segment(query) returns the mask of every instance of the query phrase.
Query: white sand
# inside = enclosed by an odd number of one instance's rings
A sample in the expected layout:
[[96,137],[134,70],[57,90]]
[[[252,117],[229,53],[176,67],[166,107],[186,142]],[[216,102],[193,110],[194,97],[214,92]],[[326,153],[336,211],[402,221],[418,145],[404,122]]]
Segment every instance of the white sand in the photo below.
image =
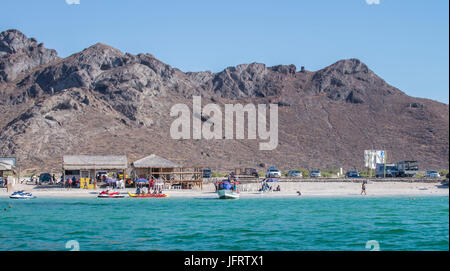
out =
[[[335,197],[360,196],[361,190],[361,183],[335,182],[281,182],[272,184],[274,188],[280,184],[281,192],[271,192],[261,193],[257,191],[261,185],[257,184],[241,184],[241,198],[290,197],[297,196],[297,191],[301,191],[303,197],[319,197],[323,196],[330,197]],[[384,182],[369,182],[366,186],[367,196],[449,196],[449,191],[448,187],[442,187],[439,182],[433,183]],[[25,190],[40,198],[94,198],[102,189],[93,190],[54,188],[44,188],[31,185],[16,185],[14,191]],[[217,198],[213,184],[205,184],[202,190],[165,190],[164,193],[168,193],[170,197],[209,198]],[[0,188],[0,197],[8,197],[10,193],[7,192],[5,188]],[[134,189],[126,189],[124,190],[117,190],[121,193],[134,192]]]

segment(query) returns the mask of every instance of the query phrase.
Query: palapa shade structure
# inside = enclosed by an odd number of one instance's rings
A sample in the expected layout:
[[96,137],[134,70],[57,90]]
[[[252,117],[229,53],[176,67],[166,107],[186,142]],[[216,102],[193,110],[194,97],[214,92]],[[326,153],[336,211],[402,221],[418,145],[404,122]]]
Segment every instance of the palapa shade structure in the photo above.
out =
[[158,156],[154,154],[151,155],[143,158],[134,162],[133,163],[134,168],[181,168],[182,166],[183,165],[168,160],[159,156]]
[[13,172],[13,174],[16,174],[16,158],[8,157],[0,157],[0,177],[2,177],[4,176],[4,172]]
[[67,155],[63,157],[63,169],[68,170],[89,170],[93,169],[98,170],[123,170],[127,168],[127,156],[100,156],[78,155]]
[[202,169],[198,167],[185,167],[180,164],[171,161],[154,154],[135,161],[132,163],[133,171],[135,175],[135,179],[141,178],[161,180],[172,188],[178,187],[188,189],[192,188],[196,186],[202,189],[203,177]]
[[85,188],[94,189],[95,187],[94,181],[97,171],[122,171],[124,172],[123,176],[125,176],[126,170],[128,168],[128,164],[127,157],[124,155],[117,156],[111,155],[106,156],[92,155],[67,155],[63,157],[63,168],[64,180],[66,180],[65,176],[68,171],[75,172],[73,171],[79,172],[80,179],[81,183],[80,187]]

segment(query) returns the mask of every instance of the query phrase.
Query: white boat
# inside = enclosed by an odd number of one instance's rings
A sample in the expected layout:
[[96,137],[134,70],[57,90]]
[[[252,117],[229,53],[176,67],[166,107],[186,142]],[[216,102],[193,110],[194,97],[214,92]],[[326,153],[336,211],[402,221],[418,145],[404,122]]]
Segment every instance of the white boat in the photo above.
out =
[[218,192],[219,199],[239,199],[240,195],[238,190],[238,186],[236,186],[240,183],[236,181],[234,181],[225,180],[218,183],[218,189],[217,194]]
[[34,196],[30,193],[26,193],[23,191],[18,191],[11,194],[10,198],[13,199],[33,199],[37,197]]
[[218,190],[218,194],[220,199],[238,199],[240,198],[240,194],[237,192],[230,190]]

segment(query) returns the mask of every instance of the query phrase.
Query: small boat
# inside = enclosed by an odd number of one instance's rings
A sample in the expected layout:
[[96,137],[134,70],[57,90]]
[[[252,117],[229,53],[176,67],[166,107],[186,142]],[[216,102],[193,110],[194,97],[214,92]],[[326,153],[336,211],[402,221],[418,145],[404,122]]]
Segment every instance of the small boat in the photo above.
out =
[[10,197],[12,199],[33,199],[37,197],[35,196],[34,196],[30,193],[26,193],[23,191],[16,191],[18,192],[14,192]]
[[218,192],[219,199],[238,199],[240,198],[240,194],[237,185],[240,183],[236,181],[224,180],[218,183],[218,189],[217,194]]
[[103,191],[98,194],[98,198],[124,198],[124,195],[122,195],[118,192],[115,192],[111,193],[107,190],[108,191]]
[[129,192],[128,193],[129,197],[138,198],[162,198],[170,196],[167,194],[156,194],[158,195],[152,194],[133,194]]

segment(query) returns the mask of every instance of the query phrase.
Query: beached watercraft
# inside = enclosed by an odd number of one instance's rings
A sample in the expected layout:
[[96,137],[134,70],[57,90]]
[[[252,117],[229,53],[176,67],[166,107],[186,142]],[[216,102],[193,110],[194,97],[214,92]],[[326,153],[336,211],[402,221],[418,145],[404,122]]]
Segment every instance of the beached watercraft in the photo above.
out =
[[124,198],[124,195],[122,195],[118,192],[111,193],[108,191],[103,191],[98,194],[98,198]]
[[129,192],[128,193],[129,197],[138,198],[161,198],[168,197],[168,194],[161,194],[157,195],[151,194],[133,194]]
[[218,189],[217,194],[218,192],[219,199],[239,199],[240,195],[238,190],[238,186],[239,182],[235,181],[224,180],[218,183]]
[[30,193],[26,193],[23,191],[18,191],[11,194],[10,198],[13,199],[33,199],[37,197],[35,196],[34,196]]

